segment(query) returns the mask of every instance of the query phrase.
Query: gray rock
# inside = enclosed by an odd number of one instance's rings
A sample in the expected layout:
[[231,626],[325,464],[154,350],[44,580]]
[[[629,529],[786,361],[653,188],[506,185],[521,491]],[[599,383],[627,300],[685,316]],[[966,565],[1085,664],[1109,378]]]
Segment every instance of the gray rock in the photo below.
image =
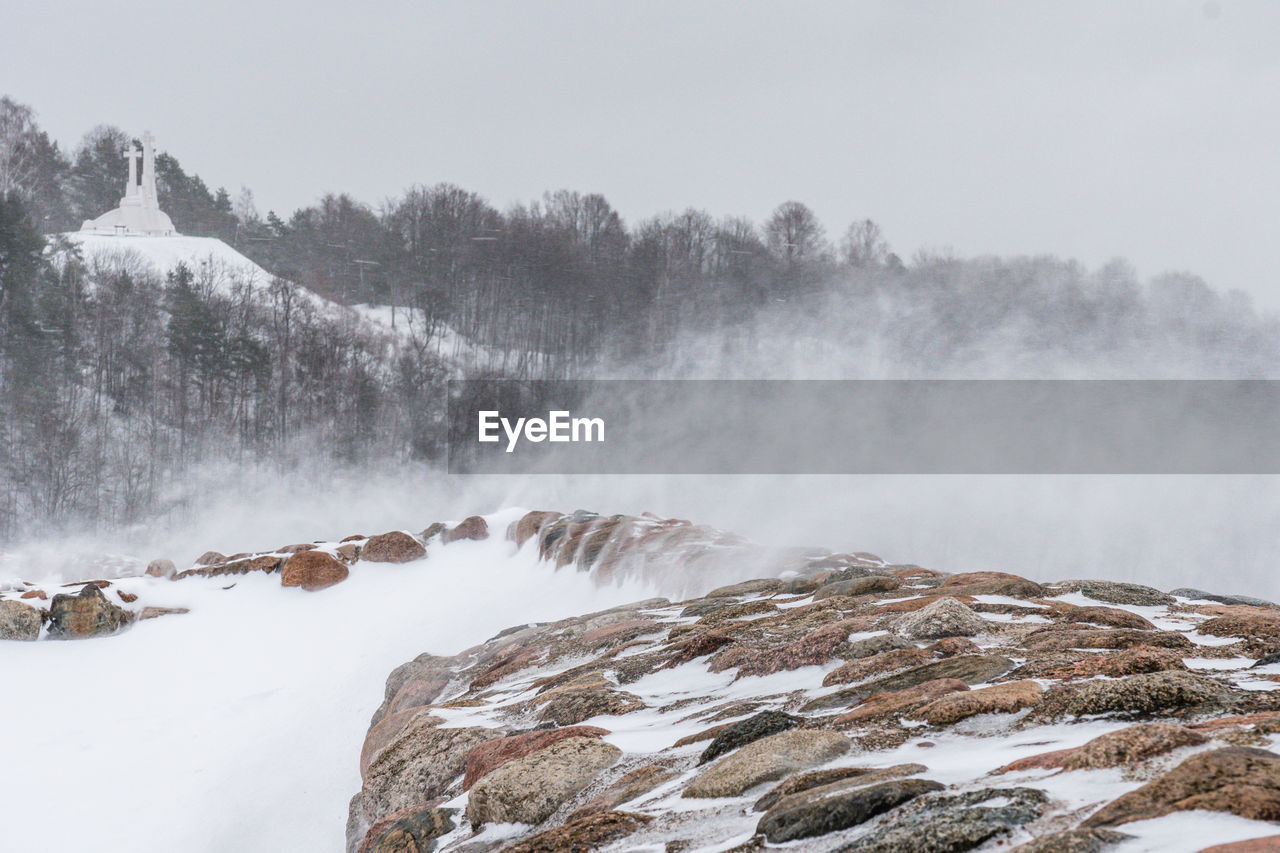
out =
[[[842,853],[960,853],[974,848],[1035,820],[1045,812],[1049,799],[1043,791],[1027,788],[992,788],[945,796],[922,797],[899,808],[877,830],[837,849]],[[993,800],[1002,801],[1001,805],[990,806],[982,805]]]
[[899,579],[887,575],[869,574],[871,575],[840,581],[826,583],[819,587],[812,597],[817,600],[837,595],[850,596],[859,596],[882,592],[890,592],[901,587],[902,583]]
[[471,788],[466,814],[474,827],[490,822],[539,824],[549,817],[565,802],[588,786],[600,772],[614,764],[622,754],[618,748],[595,738],[574,737],[560,741],[550,746],[509,762],[485,776]]
[[1051,688],[1032,717],[1036,719],[1055,719],[1065,716],[1082,716],[1111,713],[1162,714],[1221,707],[1231,698],[1231,691],[1221,683],[1209,677],[1181,671],[1160,671],[1116,678],[1057,685]]
[[1192,588],[1178,588],[1170,591],[1172,595],[1193,600],[1205,600],[1228,605],[1245,605],[1275,609],[1280,609],[1280,605],[1263,599],[1241,595],[1226,595],[1216,594]]
[[818,766],[847,753],[851,747],[850,739],[837,732],[807,729],[792,729],[747,744],[708,767],[685,790],[683,796],[693,798],[728,797],[740,795],[759,784],[779,779],[788,774]]
[[1046,835],[1014,848],[1015,853],[1101,853],[1111,847],[1132,838],[1133,836],[1107,829],[1073,829]]
[[802,721],[798,718],[775,710],[761,712],[747,719],[731,725],[717,734],[699,757],[699,764],[704,764],[720,756],[751,742],[795,727]]
[[922,779],[903,779],[868,785],[854,778],[784,797],[764,814],[757,825],[757,832],[765,835],[769,842],[776,844],[798,839],[812,837],[853,827],[926,793],[942,790],[944,786],[934,781]]
[[12,600],[0,601],[0,639],[31,641],[38,639],[44,616],[39,609],[21,602]]
[[911,648],[915,648],[915,645],[894,634],[887,633],[862,639],[848,644],[846,652],[842,657],[851,660],[866,658],[888,651]]
[[1152,587],[1132,583],[1098,580],[1085,580],[1080,583],[1080,592],[1091,598],[1113,604],[1140,606],[1155,606],[1175,603],[1176,599],[1172,596]]
[[973,636],[988,628],[988,623],[966,605],[954,598],[943,597],[914,612],[905,614],[894,623],[893,630],[900,635],[913,639],[929,639],[958,636]]
[[436,728],[437,718],[424,713],[409,722],[386,747],[382,748],[368,766],[362,790],[361,814],[371,824],[391,813],[442,795],[454,780],[463,774],[467,752],[473,747],[501,735],[498,731],[482,727]]

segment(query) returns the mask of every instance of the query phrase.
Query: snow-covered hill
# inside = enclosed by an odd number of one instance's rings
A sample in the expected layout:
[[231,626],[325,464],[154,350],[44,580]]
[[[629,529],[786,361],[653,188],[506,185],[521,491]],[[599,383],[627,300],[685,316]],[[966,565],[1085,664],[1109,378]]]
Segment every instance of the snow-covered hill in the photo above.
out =
[[85,260],[91,264],[104,262],[131,255],[143,261],[162,276],[183,263],[194,271],[210,269],[229,278],[234,277],[257,284],[265,285],[271,281],[271,274],[224,242],[215,238],[184,236],[113,235],[83,232],[71,232],[59,235],[79,247]]

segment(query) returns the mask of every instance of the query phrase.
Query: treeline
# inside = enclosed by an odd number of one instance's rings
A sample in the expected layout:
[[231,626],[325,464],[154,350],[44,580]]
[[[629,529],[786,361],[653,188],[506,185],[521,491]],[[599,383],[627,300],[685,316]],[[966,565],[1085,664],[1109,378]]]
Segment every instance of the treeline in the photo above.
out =
[[[163,280],[124,259],[90,264],[49,239],[118,204],[129,136],[114,127],[96,127],[68,154],[39,127],[30,108],[0,98],[0,535],[9,535],[35,521],[115,523],[140,519],[174,499],[167,490],[194,466],[209,460],[266,460],[281,466],[298,454],[348,461],[431,459],[441,451],[442,380],[465,369],[518,379],[588,376],[1274,376],[1280,363],[1280,328],[1240,294],[1219,294],[1193,275],[1165,275],[1144,283],[1120,260],[1095,271],[1051,257],[961,259],[948,252],[919,252],[905,261],[894,254],[873,220],[856,221],[832,239],[809,207],[785,202],[762,224],[690,209],[628,224],[603,196],[562,190],[500,210],[473,192],[448,184],[414,187],[374,208],[340,193],[288,215],[258,214],[249,192],[214,191],[167,153],[157,157],[159,199],[180,232],[223,239],[273,274],[272,281],[245,282],[218,270],[180,270]],[[339,303],[395,306],[404,324],[391,335],[373,333],[311,294]],[[487,357],[462,360],[443,341]]]

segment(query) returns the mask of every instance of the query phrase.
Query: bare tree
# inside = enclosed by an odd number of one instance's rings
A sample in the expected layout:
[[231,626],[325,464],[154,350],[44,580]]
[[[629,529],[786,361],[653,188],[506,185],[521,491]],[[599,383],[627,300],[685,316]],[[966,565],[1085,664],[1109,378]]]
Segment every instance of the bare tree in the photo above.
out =
[[844,262],[850,266],[861,268],[880,266],[888,261],[890,250],[889,244],[884,240],[880,226],[871,219],[857,220],[849,226],[841,242],[841,251]]
[[774,256],[789,267],[818,260],[826,248],[824,229],[812,210],[802,203],[795,201],[788,201],[777,207],[765,227],[767,244]]
[[34,139],[37,133],[33,110],[28,106],[20,104],[5,96],[0,98],[0,195],[13,191],[26,194],[31,191],[37,167]]

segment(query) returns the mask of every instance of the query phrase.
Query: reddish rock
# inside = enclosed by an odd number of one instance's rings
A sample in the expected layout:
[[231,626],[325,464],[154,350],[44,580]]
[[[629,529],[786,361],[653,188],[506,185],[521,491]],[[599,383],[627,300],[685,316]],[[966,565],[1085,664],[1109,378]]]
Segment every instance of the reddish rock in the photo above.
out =
[[537,537],[544,526],[562,517],[561,513],[550,511],[531,511],[512,524],[508,529],[506,538],[515,542],[518,547],[522,545],[531,538]]
[[1280,639],[1280,612],[1259,608],[1246,608],[1242,606],[1234,609],[1234,613],[1213,618],[1200,623],[1197,629],[1199,633],[1219,637],[1232,637],[1244,639],[1266,638],[1271,639]]
[[19,597],[23,599],[32,599],[47,600],[47,595],[42,589],[34,589],[23,592]]
[[1074,623],[1089,623],[1116,628],[1127,628],[1143,630],[1155,630],[1156,626],[1138,614],[1120,608],[1101,606],[1084,606],[1067,609],[1062,615],[1063,621]]
[[1186,667],[1180,654],[1173,650],[1140,645],[1103,655],[1092,655],[1074,663],[1050,669],[1041,674],[1046,678],[1061,679],[1091,678],[1100,675],[1113,677],[1163,671],[1185,671]]
[[431,704],[437,700],[448,685],[449,681],[447,673],[430,670],[420,675],[409,678],[400,684],[387,706],[387,714]]
[[850,634],[864,626],[856,620],[841,620],[813,631],[801,638],[780,648],[757,653],[739,667],[739,676],[760,676],[824,663],[831,659],[839,649],[847,644]]
[[227,561],[227,557],[221,553],[216,551],[207,551],[195,560],[195,565],[210,566],[220,564]]
[[515,646],[500,654],[484,668],[476,678],[471,681],[470,689],[474,691],[486,687],[511,674],[518,672],[534,663],[546,651],[543,647],[529,648]]
[[1018,772],[1036,769],[1052,769],[1061,768],[1066,759],[1079,748],[1068,748],[1038,754],[1016,760],[990,772],[993,776],[1011,772]]
[[1042,597],[1046,591],[1041,585],[1020,576],[1001,572],[989,571],[979,571],[952,575],[943,580],[937,589],[964,593],[969,595],[990,594],[1017,597]]
[[453,814],[455,810],[436,808],[445,799],[436,799],[395,811],[375,823],[370,827],[356,853],[417,853],[434,849],[434,839],[449,832],[454,826]]
[[729,635],[716,631],[702,631],[673,644],[672,648],[675,652],[669,660],[666,666],[677,666],[691,661],[701,656],[713,654],[733,641]]
[[903,714],[926,703],[956,692],[968,691],[968,686],[958,679],[946,678],[929,681],[902,690],[875,693],[869,696],[850,711],[834,720],[832,725],[841,726],[861,723],[883,716]]
[[573,818],[563,825],[502,848],[502,853],[585,853],[631,834],[653,818],[647,815],[617,811],[608,811],[581,815]]
[[281,573],[281,584],[286,587],[301,587],[307,590],[320,590],[336,584],[346,579],[350,572],[344,564],[328,553],[312,550],[295,552],[284,564]]
[[426,548],[411,535],[403,531],[393,531],[369,538],[360,551],[360,559],[367,562],[402,563],[419,559],[426,555]]
[[131,603],[137,600],[138,596],[135,594],[130,593],[117,589],[116,592],[120,599],[126,603]]
[[932,725],[949,725],[972,716],[991,713],[1012,713],[1038,704],[1043,690],[1037,682],[1030,680],[1003,683],[970,691],[943,696],[911,711],[908,716],[926,720]]
[[444,534],[442,541],[446,544],[462,540],[486,540],[489,534],[487,523],[483,517],[472,515]]
[[1263,837],[1208,847],[1198,853],[1280,853],[1280,835],[1272,835]]
[[1227,747],[1192,756],[1161,777],[1114,800],[1085,821],[1084,826],[1111,826],[1158,817],[1180,811],[1202,810],[1228,812],[1250,820],[1280,821],[1280,756],[1266,750],[1244,747]]
[[540,730],[513,735],[484,742],[472,748],[466,757],[463,787],[466,791],[481,778],[506,763],[552,745],[562,740],[574,737],[598,738],[608,734],[607,730],[592,726],[570,726],[556,729]]
[[878,675],[920,665],[928,661],[930,657],[926,651],[918,648],[896,649],[880,653],[866,658],[849,661],[828,673],[822,682],[823,686],[852,683]]
[[317,546],[311,543],[301,543],[286,546],[276,549],[276,553],[289,554],[293,554],[305,551],[314,550]]
[[1181,747],[1200,745],[1207,742],[1208,738],[1189,727],[1164,723],[1146,723],[1132,726],[1102,735],[1079,747],[1053,751],[1018,760],[996,770],[993,774],[1035,769],[1061,768],[1067,770],[1103,769],[1119,766],[1131,766]]
[[280,556],[272,554],[254,556],[248,555],[236,558],[228,558],[227,562],[206,566],[201,566],[177,573],[172,577],[179,580],[194,576],[210,577],[215,576],[245,574],[256,571],[261,571],[267,573],[277,570],[282,564],[283,560]]
[[48,612],[50,636],[62,638],[82,638],[106,635],[118,630],[133,618],[128,612],[107,600],[98,586],[93,583],[86,583],[77,595],[59,594],[53,596]]

